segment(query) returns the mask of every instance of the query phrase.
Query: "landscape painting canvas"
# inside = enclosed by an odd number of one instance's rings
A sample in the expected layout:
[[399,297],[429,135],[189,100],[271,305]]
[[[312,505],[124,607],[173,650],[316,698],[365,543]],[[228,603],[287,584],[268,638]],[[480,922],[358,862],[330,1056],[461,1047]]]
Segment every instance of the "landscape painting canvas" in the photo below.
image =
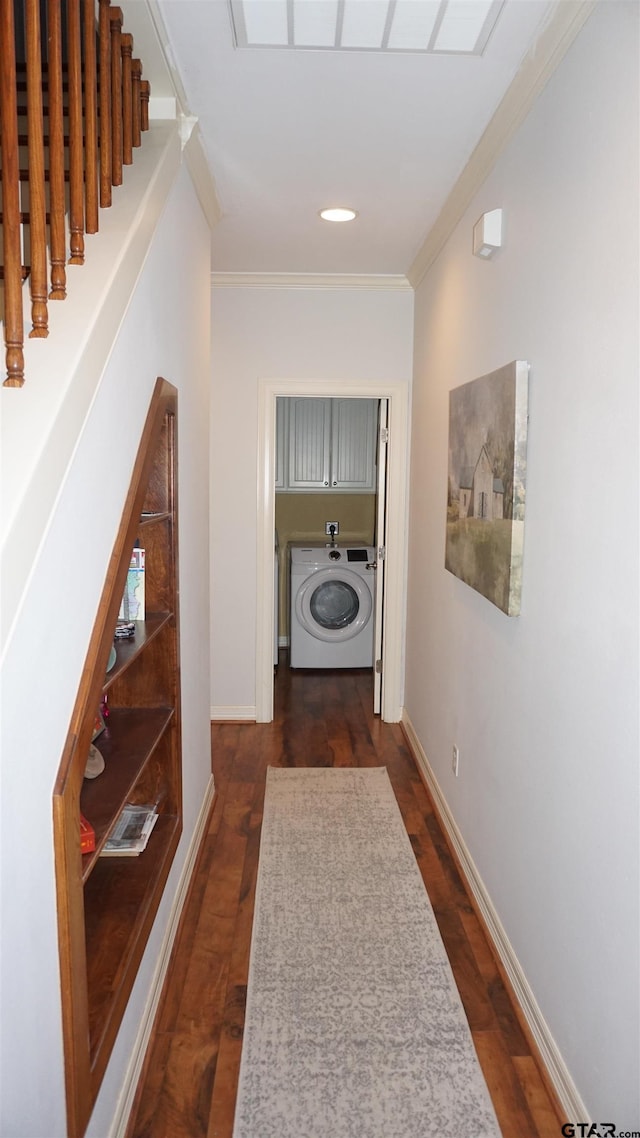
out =
[[499,369],[450,391],[449,422],[449,462],[445,567],[511,617],[520,614],[524,528],[528,407],[528,364],[524,361],[514,361]]

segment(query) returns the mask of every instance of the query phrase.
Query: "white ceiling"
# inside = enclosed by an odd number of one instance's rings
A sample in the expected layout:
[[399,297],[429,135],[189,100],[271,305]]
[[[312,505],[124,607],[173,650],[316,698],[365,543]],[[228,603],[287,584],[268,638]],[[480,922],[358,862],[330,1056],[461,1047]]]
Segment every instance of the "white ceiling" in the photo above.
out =
[[[555,5],[544,0],[506,0],[483,55],[354,50],[315,50],[274,47],[236,48],[228,0],[157,0],[175,64],[184,85],[190,113],[197,115],[223,215],[213,233],[213,267],[216,272],[306,274],[406,274],[493,114]],[[359,211],[356,222],[334,225],[320,220],[318,211],[328,205],[348,205]],[[354,0],[364,8],[387,7],[387,0]],[[410,0],[418,7],[431,0]],[[308,6],[324,0],[306,0]]]

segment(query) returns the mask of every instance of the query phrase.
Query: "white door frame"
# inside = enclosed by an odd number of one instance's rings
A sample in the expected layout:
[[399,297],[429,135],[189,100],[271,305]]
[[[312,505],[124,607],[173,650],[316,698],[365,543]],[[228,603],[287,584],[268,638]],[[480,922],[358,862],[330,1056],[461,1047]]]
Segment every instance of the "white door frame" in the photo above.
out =
[[[384,610],[384,594],[387,514],[387,469],[389,402],[385,399],[379,401],[377,453],[378,457],[377,474],[377,492],[374,543],[376,548],[374,558],[377,564],[375,583],[374,648],[373,656],[375,669],[374,676],[374,714],[381,714],[384,686],[384,675],[377,670],[377,660],[382,661]],[[379,550],[383,547],[382,556]]]
[[281,397],[308,397],[388,399],[389,403],[389,422],[386,555],[384,599],[383,687],[381,717],[385,722],[399,722],[402,714],[405,592],[407,554],[407,497],[409,446],[409,381],[390,381],[290,380],[258,379],[257,470],[256,663],[256,722],[271,722],[273,718],[274,564],[276,429],[276,398]]

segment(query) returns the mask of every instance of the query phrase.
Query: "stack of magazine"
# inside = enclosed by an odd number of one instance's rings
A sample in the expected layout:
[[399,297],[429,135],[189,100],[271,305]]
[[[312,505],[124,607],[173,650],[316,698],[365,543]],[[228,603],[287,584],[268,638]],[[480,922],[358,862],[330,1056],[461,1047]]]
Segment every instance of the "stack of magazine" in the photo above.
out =
[[156,806],[127,804],[120,815],[101,852],[101,856],[137,856],[145,849],[151,833],[158,818]]

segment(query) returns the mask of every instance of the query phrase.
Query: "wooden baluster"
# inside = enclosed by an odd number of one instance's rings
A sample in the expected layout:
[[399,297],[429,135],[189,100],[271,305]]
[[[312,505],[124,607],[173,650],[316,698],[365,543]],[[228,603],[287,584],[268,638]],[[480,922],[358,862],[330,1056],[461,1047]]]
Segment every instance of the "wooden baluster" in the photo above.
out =
[[70,264],[84,264],[84,196],[82,98],[81,37],[80,0],[67,0],[68,36],[69,130],[70,206]]
[[129,34],[122,34],[121,39],[122,61],[122,102],[123,124],[123,163],[129,165],[133,163],[132,140],[132,61],[133,37]]
[[0,69],[0,141],[2,156],[3,224],[4,254],[4,329],[7,377],[4,381],[4,386],[21,387],[24,382],[23,326],[19,175],[14,13],[12,0],[3,0],[0,4],[0,58],[2,62]]
[[122,113],[122,63],[121,44],[122,12],[120,8],[114,6],[110,11],[111,45],[111,87],[112,109],[112,184],[118,187],[122,183],[123,134]]
[[85,156],[85,186],[86,232],[92,234],[98,232],[98,162],[97,139],[97,76],[96,53],[95,14],[94,0],[84,0],[84,108]]
[[147,131],[149,128],[149,111],[150,85],[148,81],[142,80],[140,85],[141,103],[141,127],[142,131]]
[[39,0],[27,0],[26,7],[27,69],[28,154],[29,166],[30,261],[31,265],[30,278],[32,329],[28,336],[34,338],[45,338],[48,334],[47,285],[47,253],[43,123],[42,75]]
[[48,0],[48,40],[49,44],[48,59],[49,134],[50,226],[51,289],[48,298],[55,300],[65,299],[66,293],[66,252],[64,152],[61,7],[59,0]]
[[112,134],[111,111],[111,49],[110,4],[109,0],[100,0],[99,20],[100,114],[100,206],[104,208],[111,206],[112,200]]
[[141,143],[141,95],[140,88],[142,72],[142,64],[140,60],[134,58],[132,61],[132,144],[134,148],[140,147]]

